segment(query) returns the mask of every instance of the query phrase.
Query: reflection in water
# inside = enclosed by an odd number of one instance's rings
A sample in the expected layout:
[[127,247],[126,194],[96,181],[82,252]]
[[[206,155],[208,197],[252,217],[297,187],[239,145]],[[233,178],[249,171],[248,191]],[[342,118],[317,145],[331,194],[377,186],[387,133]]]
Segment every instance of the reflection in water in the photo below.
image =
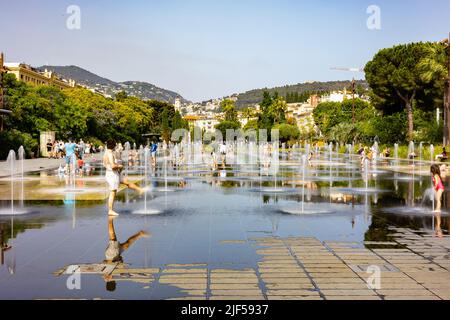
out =
[[12,243],[14,235],[13,233],[14,227],[14,221],[11,217],[11,224],[9,228],[4,224],[0,224],[0,265],[2,266],[6,264],[7,269],[10,275],[15,275],[16,264],[15,253],[13,249],[13,243]]
[[[368,241],[387,241],[396,240],[392,228],[400,227],[434,235],[440,238],[448,234],[450,220],[446,211],[437,216],[427,214],[432,204],[424,191],[432,187],[429,176],[419,176],[420,169],[409,166],[400,167],[398,173],[393,173],[392,163],[381,163],[370,171],[367,183],[374,192],[366,193],[366,180],[361,177],[364,173],[356,162],[348,158],[340,158],[329,160],[330,156],[316,154],[311,160],[311,164],[303,174],[298,153],[291,153],[291,162],[281,164],[279,170],[274,170],[257,165],[240,166],[228,164],[212,172],[209,166],[193,165],[171,168],[168,177],[166,170],[157,168],[149,178],[155,189],[169,186],[181,192],[167,193],[150,192],[152,201],[165,204],[165,211],[160,216],[144,217],[151,221],[152,233],[156,238],[152,245],[152,266],[160,267],[169,261],[178,263],[195,262],[212,262],[221,267],[227,264],[253,265],[258,257],[252,257],[243,244],[240,256],[238,250],[218,250],[216,245],[219,240],[250,238],[256,233],[275,237],[298,236],[312,236],[323,241],[349,239],[359,242]],[[14,247],[21,265],[26,265],[31,258],[24,262],[19,254],[35,250],[38,255],[47,241],[54,241],[54,250],[49,252],[50,257],[65,252],[71,253],[60,257],[57,263],[51,258],[38,265],[41,278],[75,259],[80,263],[85,247],[76,241],[57,242],[62,232],[67,232],[68,226],[77,219],[77,228],[69,236],[82,238],[86,237],[95,242],[95,236],[99,231],[98,220],[102,226],[106,218],[100,213],[104,206],[103,198],[96,203],[79,200],[83,195],[76,192],[65,192],[58,203],[47,201],[23,203],[35,212],[18,220],[13,226],[0,220],[1,262],[14,270],[14,257],[11,246],[14,233]],[[105,280],[107,290],[127,294],[126,286],[118,286],[123,290],[116,290],[116,283],[121,280],[129,282],[143,281],[156,273],[147,268],[148,262],[147,249],[127,251],[127,263],[138,265],[144,260],[144,269],[129,269],[124,263],[123,254],[139,239],[148,235],[144,232],[138,232],[122,243],[117,238],[114,222],[111,217],[108,221],[108,244],[105,251],[102,243],[89,249],[92,256],[88,262],[97,261],[103,253],[106,259],[98,264],[77,265],[81,273],[95,274],[103,289]],[[134,233],[136,225],[142,225],[143,218],[130,214],[144,207],[143,200],[124,192],[119,197],[118,207],[124,215],[122,227],[127,235]],[[43,175],[39,181],[50,190],[58,189],[68,191],[73,182],[68,178],[66,187],[62,187],[63,181],[55,183],[55,177]],[[91,189],[103,183],[103,179],[85,177],[76,179],[76,189]],[[305,211],[317,215],[299,216],[284,214],[279,209],[286,207],[300,209],[302,199],[305,203]],[[44,229],[30,234],[35,237],[30,240],[27,236],[18,238],[16,233],[35,228]],[[38,179],[24,181],[25,194],[36,185]],[[443,206],[450,209],[450,198],[447,191],[443,197]],[[20,272],[20,277],[8,277],[27,280],[24,272]],[[283,189],[287,192],[271,193],[275,188]],[[33,267],[37,264],[29,263],[25,269]],[[6,297],[9,293],[0,291]]]
[[3,265],[5,264],[5,253],[10,250],[11,250],[12,246],[8,245],[8,240],[5,233],[6,233],[5,226],[4,224],[0,224],[0,253],[1,251],[0,260],[0,264]]
[[[105,252],[105,257],[104,264],[115,264],[119,263],[122,264],[124,263],[123,259],[122,254],[127,250],[138,240],[143,237],[149,237],[149,234],[144,231],[141,231],[130,237],[129,239],[122,243],[119,242],[116,235],[114,224],[115,217],[108,217],[108,227],[109,243],[107,248]],[[116,283],[113,278],[113,274],[104,274],[103,277],[106,283],[106,289],[109,291],[115,291],[116,287]]]
[[152,281],[152,274],[156,271],[147,268],[141,269],[129,269],[125,263],[123,257],[123,253],[129,249],[133,244],[141,238],[148,238],[149,234],[147,232],[143,231],[138,232],[122,243],[118,239],[115,230],[114,221],[118,217],[108,216],[108,245],[104,253],[106,259],[101,263],[70,265],[54,273],[56,276],[67,275],[71,275],[75,273],[94,275],[101,275],[106,284],[106,290],[110,292],[116,291],[116,283],[118,280],[125,281],[129,281],[141,283],[148,283]]

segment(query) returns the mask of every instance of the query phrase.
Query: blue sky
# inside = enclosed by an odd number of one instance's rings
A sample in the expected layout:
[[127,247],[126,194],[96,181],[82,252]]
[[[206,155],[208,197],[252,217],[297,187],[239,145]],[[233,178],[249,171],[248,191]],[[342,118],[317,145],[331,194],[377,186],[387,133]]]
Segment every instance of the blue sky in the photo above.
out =
[[[446,0],[318,0],[314,1],[272,0],[146,0],[135,1],[77,0],[0,0],[2,10],[0,50],[6,52],[8,62],[26,62],[36,66],[45,64],[60,65],[77,65],[115,81],[137,80],[149,82],[164,88],[176,91],[188,99],[196,101],[223,96],[256,88],[277,86],[314,80],[322,81],[365,77],[362,73],[354,74],[330,70],[331,67],[363,67],[379,49],[401,43],[416,41],[443,40],[450,31],[450,1]],[[66,8],[73,3],[81,8],[81,30],[66,29]],[[378,5],[381,10],[381,30],[369,30],[365,24],[369,16],[366,12],[368,5]]]

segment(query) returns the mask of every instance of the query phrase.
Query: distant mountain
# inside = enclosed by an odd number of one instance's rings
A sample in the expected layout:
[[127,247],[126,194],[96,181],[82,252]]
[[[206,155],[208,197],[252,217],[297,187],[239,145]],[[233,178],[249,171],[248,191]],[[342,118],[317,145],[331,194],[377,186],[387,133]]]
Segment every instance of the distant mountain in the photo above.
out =
[[116,82],[102,77],[82,68],[73,65],[71,66],[42,66],[37,69],[44,70],[46,69],[54,72],[60,76],[67,79],[73,79],[78,83],[102,93],[113,97],[118,92],[123,90],[130,96],[134,96],[144,100],[153,99],[173,103],[177,97],[184,103],[190,102],[175,92],[160,88],[150,83],[136,81]]
[[[239,109],[259,103],[262,101],[264,91],[268,91],[272,94],[277,91],[280,96],[286,97],[287,93],[298,93],[300,94],[306,92],[328,92],[342,90],[345,88],[351,88],[351,81],[330,81],[328,82],[311,82],[301,83],[293,85],[288,85],[280,87],[268,88],[256,89],[243,93],[237,94],[237,100],[236,104]],[[367,82],[363,80],[356,81],[356,86],[361,86],[366,89],[368,88]]]

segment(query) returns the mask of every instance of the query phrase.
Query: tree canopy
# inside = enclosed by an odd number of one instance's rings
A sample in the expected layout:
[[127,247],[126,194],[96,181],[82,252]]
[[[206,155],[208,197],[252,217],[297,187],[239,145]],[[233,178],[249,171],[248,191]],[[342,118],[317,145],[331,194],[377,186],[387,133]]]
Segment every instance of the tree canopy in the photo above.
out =
[[391,114],[405,110],[407,114],[408,126],[408,140],[414,139],[414,107],[425,110],[432,110],[442,104],[443,91],[445,79],[443,72],[445,64],[445,45],[438,43],[421,43],[416,43],[404,44],[380,50],[370,62],[365,66],[366,78],[372,90],[372,100],[375,107],[387,114]]
[[8,148],[2,148],[1,158],[5,158],[5,154],[11,149],[16,149],[23,144],[28,153],[37,151],[39,136],[42,131],[55,131],[58,139],[81,139],[99,144],[109,139],[139,143],[144,143],[143,134],[152,133],[168,136],[169,131],[180,128],[189,128],[186,122],[171,104],[154,100],[144,101],[137,98],[121,94],[117,95],[115,100],[107,98],[83,88],[74,88],[62,90],[49,86],[32,86],[16,80],[14,75],[8,73],[3,79],[5,94],[6,107],[12,111],[11,115],[5,118],[5,131],[0,134],[0,143]]

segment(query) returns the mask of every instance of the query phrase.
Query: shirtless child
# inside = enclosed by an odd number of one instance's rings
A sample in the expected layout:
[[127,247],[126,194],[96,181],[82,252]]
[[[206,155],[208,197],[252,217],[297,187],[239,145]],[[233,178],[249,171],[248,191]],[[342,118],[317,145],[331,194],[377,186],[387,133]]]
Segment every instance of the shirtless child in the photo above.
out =
[[109,140],[107,143],[107,149],[105,152],[103,159],[103,164],[106,170],[105,178],[108,184],[110,193],[108,203],[108,216],[119,216],[113,209],[113,207],[116,195],[119,188],[120,184],[124,184],[129,188],[139,192],[140,195],[146,191],[133,183],[130,183],[127,179],[123,177],[121,173],[123,169],[123,165],[119,164],[113,151],[116,146],[116,142]]

